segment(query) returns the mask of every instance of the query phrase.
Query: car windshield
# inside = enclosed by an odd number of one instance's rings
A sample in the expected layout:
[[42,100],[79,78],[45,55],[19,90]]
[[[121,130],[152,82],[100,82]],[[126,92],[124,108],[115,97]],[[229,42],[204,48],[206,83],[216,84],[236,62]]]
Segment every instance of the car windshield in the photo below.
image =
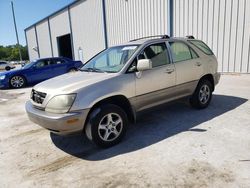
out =
[[88,61],[80,70],[82,71],[93,72],[103,72],[116,73],[120,71],[124,66],[128,60],[136,50],[139,47],[136,45],[131,45],[129,46],[118,46],[109,48],[100,53],[93,58]]
[[32,67],[37,61],[36,60],[29,63],[22,67],[22,69],[27,69]]

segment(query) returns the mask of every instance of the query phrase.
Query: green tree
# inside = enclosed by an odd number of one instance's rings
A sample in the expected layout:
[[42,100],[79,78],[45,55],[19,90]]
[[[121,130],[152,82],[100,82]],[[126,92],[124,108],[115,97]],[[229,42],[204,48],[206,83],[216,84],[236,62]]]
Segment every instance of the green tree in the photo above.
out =
[[[12,61],[16,61],[20,60],[19,54],[18,45],[11,45],[7,46],[0,46],[0,60]],[[22,57],[23,60],[27,60],[29,59],[28,55],[28,51],[27,46],[25,46],[19,45]]]

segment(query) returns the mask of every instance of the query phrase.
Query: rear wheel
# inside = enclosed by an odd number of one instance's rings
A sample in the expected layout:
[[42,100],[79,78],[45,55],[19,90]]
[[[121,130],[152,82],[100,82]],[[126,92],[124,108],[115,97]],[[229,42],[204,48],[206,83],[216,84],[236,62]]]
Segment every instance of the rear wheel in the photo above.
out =
[[25,86],[26,85],[26,81],[24,77],[22,76],[13,76],[10,80],[10,86],[13,88],[21,88]]
[[90,115],[89,121],[87,125],[86,126],[85,132],[88,138],[92,141],[97,145],[101,147],[109,147],[119,143],[125,134],[127,126],[128,126],[128,119],[126,113],[118,106],[111,104],[107,104],[109,105],[105,105],[101,106],[93,111]]
[[8,71],[12,68],[10,66],[6,66],[5,69],[7,71]]
[[70,73],[78,71],[74,68],[71,68],[68,72]]
[[212,85],[210,81],[208,80],[201,80],[198,85],[195,91],[190,99],[190,103],[192,107],[199,109],[201,109],[206,108],[209,104],[211,100],[212,96]]

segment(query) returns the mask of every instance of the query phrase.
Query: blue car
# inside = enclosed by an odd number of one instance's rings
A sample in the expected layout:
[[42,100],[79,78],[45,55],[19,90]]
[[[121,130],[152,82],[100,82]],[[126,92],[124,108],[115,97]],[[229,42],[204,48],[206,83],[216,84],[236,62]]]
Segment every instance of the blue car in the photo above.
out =
[[33,85],[48,79],[70,72],[75,71],[82,66],[82,62],[80,61],[74,61],[70,59],[62,57],[63,58],[60,57],[56,58],[49,58],[39,59],[32,62],[17,70],[8,71],[0,73],[0,88],[19,88],[30,85]]

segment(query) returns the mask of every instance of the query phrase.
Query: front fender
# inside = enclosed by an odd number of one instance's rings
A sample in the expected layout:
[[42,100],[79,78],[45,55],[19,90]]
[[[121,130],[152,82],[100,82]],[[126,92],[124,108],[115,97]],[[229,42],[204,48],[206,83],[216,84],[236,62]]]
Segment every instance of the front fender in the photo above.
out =
[[77,92],[77,96],[75,101],[71,109],[72,111],[75,110],[85,109],[93,107],[95,104],[104,99],[114,96],[120,95],[124,96],[128,99],[134,96],[135,96],[135,78],[134,74],[121,74],[121,75],[94,84],[81,89]]

